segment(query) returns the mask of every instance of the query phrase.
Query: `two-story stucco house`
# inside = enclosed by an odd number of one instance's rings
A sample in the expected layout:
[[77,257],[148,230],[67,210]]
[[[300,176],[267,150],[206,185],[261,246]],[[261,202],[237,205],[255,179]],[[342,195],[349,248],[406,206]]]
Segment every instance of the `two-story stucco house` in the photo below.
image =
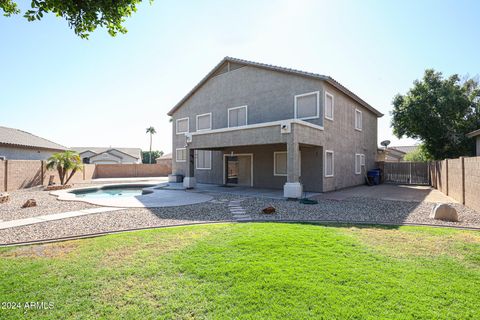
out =
[[204,183],[239,185],[263,188],[283,188],[285,197],[300,198],[303,191],[324,192],[364,183],[364,171],[373,168],[377,150],[377,120],[382,114],[353,93],[330,77],[291,69],[226,57],[209,73],[168,113],[173,119],[173,175],[183,175],[185,188],[194,188],[197,182]]

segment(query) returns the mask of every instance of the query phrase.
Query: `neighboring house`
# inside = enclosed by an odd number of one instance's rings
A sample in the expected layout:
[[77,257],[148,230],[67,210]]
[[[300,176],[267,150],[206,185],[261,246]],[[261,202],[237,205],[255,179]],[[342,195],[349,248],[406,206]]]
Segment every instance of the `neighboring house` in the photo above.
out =
[[480,156],[480,129],[476,130],[467,134],[466,136],[469,138],[475,138],[476,140],[476,156]]
[[171,161],[172,161],[172,153],[168,153],[168,154],[163,155],[157,158],[156,161],[157,164],[161,163],[165,163]]
[[18,129],[0,126],[0,160],[44,160],[49,158],[54,153],[60,152],[69,149],[61,145],[48,140]]
[[389,162],[398,162],[405,161],[404,159],[405,155],[416,150],[419,146],[392,146],[385,149],[383,149],[385,156],[385,157],[384,161]]
[[141,148],[118,148],[80,147],[73,147],[70,149],[77,151],[82,159],[83,163],[98,164],[122,164],[141,163]]
[[173,175],[184,175],[184,186],[188,188],[194,187],[196,182],[250,186],[261,188],[283,188],[285,197],[300,198],[303,190],[321,192],[334,190],[364,183],[364,171],[374,168],[377,149],[377,120],[382,114],[336,81],[327,76],[226,57],[211,71],[168,113],[173,119]]

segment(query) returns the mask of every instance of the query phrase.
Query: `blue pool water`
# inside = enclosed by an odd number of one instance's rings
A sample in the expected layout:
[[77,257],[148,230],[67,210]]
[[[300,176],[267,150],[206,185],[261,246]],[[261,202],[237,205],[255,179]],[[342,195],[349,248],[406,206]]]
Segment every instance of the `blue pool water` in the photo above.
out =
[[75,194],[79,198],[99,198],[122,197],[133,197],[142,195],[143,193],[142,189],[149,186],[113,186],[111,187],[95,188],[79,190],[72,190],[71,193]]

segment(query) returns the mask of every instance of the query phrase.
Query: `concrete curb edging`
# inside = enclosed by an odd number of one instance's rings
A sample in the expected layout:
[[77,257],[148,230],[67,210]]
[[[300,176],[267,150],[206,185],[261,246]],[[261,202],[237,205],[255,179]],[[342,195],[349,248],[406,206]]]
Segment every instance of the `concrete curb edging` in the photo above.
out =
[[345,225],[384,226],[419,226],[439,228],[445,228],[476,231],[480,231],[480,227],[467,227],[442,225],[415,223],[383,223],[379,222],[357,221],[322,220],[240,220],[242,221],[234,220],[226,220],[222,221],[202,222],[195,223],[168,225],[169,226],[160,226],[136,228],[102,232],[75,236],[54,238],[42,240],[35,240],[23,242],[9,243],[0,243],[0,247],[24,246],[29,245],[53,243],[57,242],[93,238],[102,236],[127,232],[158,229],[179,227],[199,225],[221,224],[234,223],[288,223],[311,224]]

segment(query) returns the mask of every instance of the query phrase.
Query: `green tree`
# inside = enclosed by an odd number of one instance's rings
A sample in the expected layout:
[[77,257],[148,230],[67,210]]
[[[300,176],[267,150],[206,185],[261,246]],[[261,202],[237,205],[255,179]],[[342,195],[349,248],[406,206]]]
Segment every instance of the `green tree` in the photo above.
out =
[[455,74],[445,79],[440,72],[429,69],[425,71],[423,79],[415,81],[413,87],[404,95],[399,94],[393,99],[392,124],[394,134],[399,138],[404,136],[421,140],[425,151],[434,159],[455,158],[459,156],[472,155],[474,141],[466,137],[465,134],[476,129],[480,126],[480,89],[478,81],[470,79],[461,80],[459,76]]
[[414,150],[408,153],[404,156],[404,160],[406,161],[421,162],[426,162],[433,159],[432,158],[431,156],[428,152],[423,144],[421,144]]
[[63,151],[65,152],[54,153],[47,161],[46,169],[57,169],[59,176],[61,185],[66,185],[75,174],[78,171],[83,171],[83,166],[82,159],[78,153],[73,151]]
[[[122,25],[127,17],[129,17],[138,9],[136,8],[143,0],[47,0],[31,0],[31,9],[26,10],[23,15],[28,21],[32,21],[41,20],[45,14],[51,13],[66,20],[69,26],[76,34],[82,38],[88,38],[89,34],[94,31],[97,27],[106,27],[110,36],[115,36],[118,32],[123,33],[127,32],[126,28]],[[4,16],[9,16],[21,13],[15,0],[0,0],[0,10],[4,10]]]
[[155,133],[156,135],[156,131],[154,127],[152,126],[151,126],[146,129],[146,133],[150,134],[150,140],[149,157],[149,162],[151,165],[152,155],[152,138]]
[[162,151],[155,150],[153,151],[142,151],[142,163],[146,164],[151,163],[151,159],[155,160],[163,155],[165,153]]

